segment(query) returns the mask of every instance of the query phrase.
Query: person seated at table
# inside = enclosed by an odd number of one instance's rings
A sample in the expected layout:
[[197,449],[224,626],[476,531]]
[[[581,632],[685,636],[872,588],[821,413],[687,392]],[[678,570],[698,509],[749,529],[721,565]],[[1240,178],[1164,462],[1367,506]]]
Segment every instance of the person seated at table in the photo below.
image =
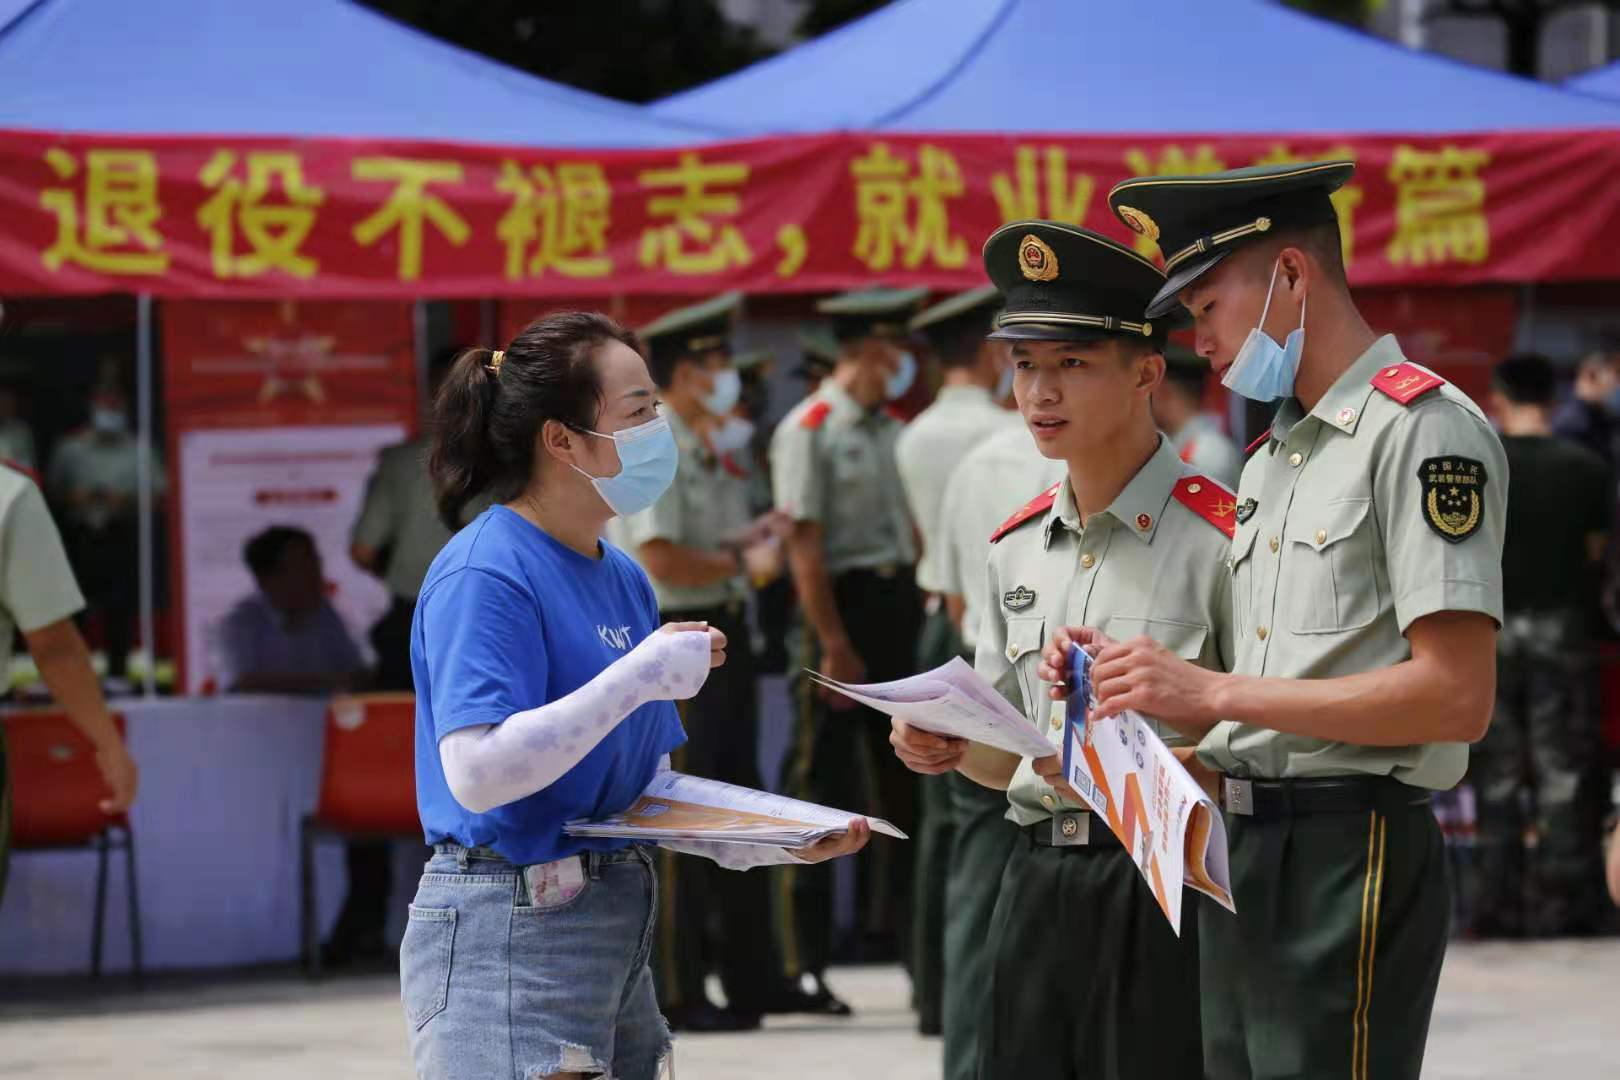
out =
[[363,689],[368,677],[361,653],[334,608],[326,601],[321,559],[312,535],[298,527],[275,525],[260,532],[244,544],[243,556],[257,583],[258,591],[238,601],[223,619],[218,634],[218,683],[223,692],[303,693],[316,694]]

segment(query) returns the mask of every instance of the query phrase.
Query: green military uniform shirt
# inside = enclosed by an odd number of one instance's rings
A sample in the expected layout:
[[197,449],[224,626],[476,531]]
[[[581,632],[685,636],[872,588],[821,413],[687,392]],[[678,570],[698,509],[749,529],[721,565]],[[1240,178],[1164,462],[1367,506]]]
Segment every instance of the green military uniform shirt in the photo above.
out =
[[[1382,337],[1338,379],[1308,415],[1290,397],[1276,414],[1267,445],[1253,453],[1243,472],[1232,553],[1237,673],[1290,678],[1330,678],[1386,668],[1411,658],[1405,632],[1417,618],[1443,611],[1481,612],[1501,623],[1503,529],[1509,476],[1501,443],[1474,402],[1433,374],[1406,362],[1394,337]],[[1455,743],[1387,747],[1348,745],[1223,721],[1200,744],[1201,758],[1232,775],[1274,778],[1362,773],[1388,775],[1408,784],[1446,790],[1463,777],[1468,747]],[[1412,397],[1405,404],[1374,387],[1375,379],[1398,395]]]
[[[747,528],[751,520],[746,474],[733,475],[722,458],[671,409],[664,410],[679,451],[679,465],[672,485],[651,508],[626,518],[621,536],[631,555],[639,559],[639,546],[656,539],[711,552]],[[746,597],[747,586],[741,575],[702,586],[680,586],[668,584],[649,574],[661,610],[674,611],[719,606]]]
[[[1229,671],[1233,654],[1228,567],[1229,540],[1222,528],[1175,497],[1183,477],[1196,477],[1186,485],[1198,501],[1221,500],[1220,510],[1230,513],[1230,493],[1191,471],[1162,436],[1158,449],[1107,509],[1082,526],[1067,476],[1057,486],[1050,510],[1006,534],[992,549],[984,595],[986,607],[976,653],[976,669],[1046,734],[1056,754],[1062,752],[1063,706],[1050,700],[1036,670],[1044,644],[1059,625],[1091,625],[1119,641],[1146,634],[1183,658],[1213,670]],[[1020,763],[1009,788],[1009,818],[1021,825],[1035,824],[1059,810],[1085,810],[1060,799],[1026,759]],[[1171,728],[1154,723],[1155,731],[1171,745],[1181,742]]]
[[1243,465],[1242,455],[1237,447],[1225,434],[1215,418],[1201,414],[1191,417],[1171,439],[1172,445],[1182,460],[1199,472],[1229,487],[1234,487],[1238,484]]
[[771,452],[775,506],[797,521],[817,522],[823,529],[824,559],[828,573],[909,565],[916,561],[916,545],[895,458],[895,445],[903,425],[881,408],[864,410],[837,384],[829,379],[782,419],[772,437]]
[[367,489],[361,512],[352,530],[352,542],[374,548],[388,547],[391,551],[383,578],[392,596],[414,602],[433,559],[451,537],[438,517],[433,489],[425,461],[432,439],[424,435],[382,450]]
[[991,534],[1020,506],[1029,492],[1042,490],[1060,481],[1065,473],[1064,463],[1041,456],[1023,420],[1013,413],[1017,425],[999,432],[968,453],[953,473],[940,510],[936,567],[940,578],[939,592],[963,597],[961,638],[970,651],[976,648],[982,620],[988,610],[985,603],[985,569],[992,551]]
[[79,612],[85,605],[68,562],[60,536],[48,511],[44,497],[31,478],[14,469],[0,465],[0,674],[9,674],[14,629],[29,633]]
[[963,385],[942,387],[935,401],[905,426],[896,443],[897,464],[911,514],[922,537],[923,549],[917,569],[918,586],[928,592],[944,591],[936,554],[942,543],[940,512],[948,482],[968,451],[1012,423],[1023,426],[1018,414],[997,406],[988,391],[979,386]]

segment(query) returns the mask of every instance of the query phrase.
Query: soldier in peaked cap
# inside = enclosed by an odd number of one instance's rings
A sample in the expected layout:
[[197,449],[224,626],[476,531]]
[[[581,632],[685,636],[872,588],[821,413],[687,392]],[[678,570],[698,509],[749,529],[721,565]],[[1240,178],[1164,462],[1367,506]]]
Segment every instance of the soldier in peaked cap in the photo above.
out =
[[[908,392],[917,364],[907,347],[907,324],[927,290],[874,288],[829,298],[817,304],[838,342],[838,361],[816,391],[783,418],[773,435],[771,456],[775,506],[794,521],[787,548],[803,619],[803,666],[845,682],[889,680],[911,674],[922,609],[913,574],[918,551],[894,456],[901,425],[884,407]],[[849,700],[819,692],[802,678],[796,681],[797,729],[783,763],[783,785],[796,797],[881,815],[909,833],[914,829],[916,782],[883,748],[884,729],[876,715],[849,715]],[[832,876],[815,866],[789,866],[782,873],[784,965],[836,1015],[850,1011],[823,984],[832,944]],[[904,943],[909,912],[912,853],[882,844],[858,865],[858,907],[863,928]]]
[[[1199,742],[1199,757],[1222,776],[1236,914],[1208,910],[1201,926],[1205,1063],[1211,1077],[1417,1078],[1446,943],[1450,907],[1441,835],[1429,806],[1429,792],[1455,785],[1492,712],[1496,630],[1502,618],[1502,525],[1508,478],[1502,446],[1476,405],[1439,376],[1406,360],[1394,338],[1377,336],[1358,313],[1348,289],[1330,194],[1352,174],[1350,162],[1322,162],[1191,177],[1142,177],[1116,186],[1109,201],[1125,224],[1159,242],[1170,275],[1148,313],[1183,307],[1194,316],[1197,350],[1233,390],[1256,401],[1283,401],[1244,469],[1231,551],[1236,667],[1227,676],[1191,665],[1154,642],[1094,627],[1072,634],[1097,652],[1093,679],[1104,714],[1129,707],[1158,717]],[[1057,634],[1047,664],[1072,635]]]
[[[689,740],[673,754],[673,766],[696,775],[753,788],[763,787],[756,762],[758,718],[755,662],[745,608],[750,578],[765,580],[781,571],[780,545],[767,519],[756,520],[750,508],[746,468],[732,457],[747,450],[716,443],[722,424],[739,400],[742,383],[732,353],[733,326],[741,307],[741,294],[730,293],[670,312],[640,330],[680,457],[675,480],[654,506],[624,520],[619,534],[627,549],[647,571],[665,621],[702,622],[722,630],[730,643],[728,661],[680,711]],[[714,873],[716,866],[663,853],[658,866],[662,902],[653,958],[661,1007],[674,1030],[725,1031],[757,1027],[762,1013],[787,1006],[768,924],[758,916],[771,905],[768,875]],[[706,995],[705,980],[711,966],[719,975],[728,1006],[717,1008]],[[710,912],[718,912],[726,931],[713,937],[704,933]]]
[[[955,294],[919,313],[909,322],[912,333],[925,335],[943,380],[934,401],[902,430],[896,451],[900,475],[923,545],[916,576],[924,597],[926,615],[917,650],[916,671],[929,670],[964,652],[962,642],[945,607],[937,554],[943,543],[940,518],[948,480],[969,450],[1019,419],[998,403],[1004,375],[1011,377],[1004,346],[985,337],[1000,303],[1000,292],[991,284]],[[940,1034],[943,1029],[944,958],[946,876],[954,837],[948,777],[923,777],[919,786],[919,830],[915,835],[916,878],[912,948],[915,1004],[923,1034]]]
[[987,936],[991,973],[978,1054],[980,1078],[1097,1077],[1139,1080],[1203,1076],[1196,1003],[1198,904],[1186,904],[1178,937],[1126,849],[1061,780],[1063,717],[1037,671],[1043,645],[1063,625],[1091,623],[1125,636],[1150,635],[1171,653],[1210,670],[1226,671],[1232,651],[1227,557],[1234,504],[1230,491],[1187,467],[1154,424],[1149,400],[1163,377],[1165,327],[1141,314],[1165,280],[1156,265],[1100,234],[1054,222],[1028,221],[1006,224],[989,238],[984,251],[986,269],[1007,300],[993,336],[1010,341],[1017,405],[1042,454],[1066,463],[1065,477],[1012,515],[994,534],[975,668],[1049,737],[1053,754],[1032,762],[991,748],[925,734],[896,721],[891,739],[900,758],[920,773],[959,770],[974,781],[1009,791],[1009,818],[1023,829],[1004,870]]

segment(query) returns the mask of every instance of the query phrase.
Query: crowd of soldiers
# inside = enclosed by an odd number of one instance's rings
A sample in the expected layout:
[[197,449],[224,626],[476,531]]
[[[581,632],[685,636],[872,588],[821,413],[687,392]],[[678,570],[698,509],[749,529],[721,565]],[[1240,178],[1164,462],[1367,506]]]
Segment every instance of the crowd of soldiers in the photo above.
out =
[[[682,456],[674,488],[616,537],[652,577],[665,620],[711,622],[734,642],[728,667],[685,707],[685,771],[757,787],[755,665],[747,619],[749,591],[784,571],[798,600],[791,668],[854,683],[896,679],[964,655],[1052,741],[1054,756],[1031,762],[888,721],[795,676],[795,720],[780,779],[787,794],[886,817],[915,838],[912,849],[880,841],[856,866],[858,945],[896,949],[911,971],[921,1030],[944,1035],[947,1076],[1413,1076],[1418,1072],[1451,916],[1444,855],[1428,796],[1456,784],[1491,714],[1507,471],[1500,442],[1478,406],[1363,322],[1346,285],[1330,196],[1354,171],[1349,162],[1322,163],[1126,181],[1110,197],[1119,220],[1160,246],[1162,266],[1097,233],[1053,222],[1015,221],[990,236],[983,253],[990,284],[922,309],[924,290],[872,288],[818,303],[832,339],[818,385],[777,424],[765,456],[751,451],[730,342],[740,302],[732,295],[669,314],[642,332]],[[668,861],[660,961],[665,1009],[677,1026],[744,1029],[777,1008],[846,1013],[824,975],[834,956],[834,872],[829,865],[785,868],[772,880]],[[1127,853],[1061,778],[1058,755],[1068,645],[1093,652],[1101,711],[1145,714],[1227,811],[1237,916],[1189,902],[1179,937],[1165,922]],[[1200,405],[1210,366],[1241,396],[1281,405],[1246,464]],[[923,370],[938,371],[938,394],[909,424],[893,412]],[[1197,358],[1169,345],[1168,331],[1191,320]],[[703,990],[710,968],[719,971],[728,1005],[717,1008]],[[770,503],[756,501],[768,466]]]

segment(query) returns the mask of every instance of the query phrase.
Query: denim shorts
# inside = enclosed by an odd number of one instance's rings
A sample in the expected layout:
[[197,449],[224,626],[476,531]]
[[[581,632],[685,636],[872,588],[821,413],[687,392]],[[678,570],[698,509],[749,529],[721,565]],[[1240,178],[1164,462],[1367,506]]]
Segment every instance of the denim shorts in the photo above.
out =
[[421,879],[400,950],[402,1002],[419,1080],[533,1080],[556,1073],[578,1072],[621,1080],[654,1080],[666,1066],[671,1044],[669,1030],[658,1008],[648,960],[657,899],[652,857],[644,847],[583,854],[523,871],[492,851],[439,844]]

